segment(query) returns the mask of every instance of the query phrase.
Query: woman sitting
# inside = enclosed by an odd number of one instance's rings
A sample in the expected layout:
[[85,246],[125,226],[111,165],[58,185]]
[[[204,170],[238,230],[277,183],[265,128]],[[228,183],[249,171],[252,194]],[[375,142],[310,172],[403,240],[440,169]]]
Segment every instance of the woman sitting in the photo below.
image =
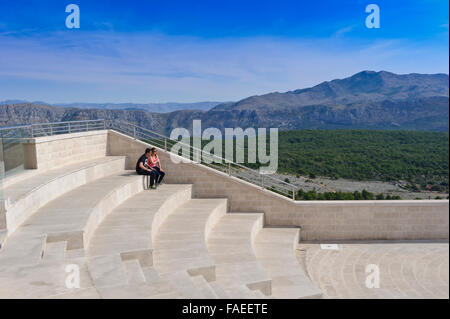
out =
[[153,147],[150,151],[150,155],[147,162],[148,167],[156,172],[156,179],[155,177],[156,183],[151,187],[156,189],[156,185],[162,184],[161,183],[165,175],[165,173],[162,168],[159,158],[157,154],[157,149]]

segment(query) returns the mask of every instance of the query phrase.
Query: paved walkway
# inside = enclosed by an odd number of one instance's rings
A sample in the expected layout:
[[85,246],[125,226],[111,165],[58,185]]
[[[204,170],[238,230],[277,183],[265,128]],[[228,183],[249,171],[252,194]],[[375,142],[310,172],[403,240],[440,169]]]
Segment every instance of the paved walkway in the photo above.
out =
[[[299,244],[297,251],[299,260],[305,267],[312,280],[322,291],[325,298],[449,298],[449,243],[356,243],[352,244],[344,243],[338,245],[340,250],[323,250],[319,244]],[[366,287],[366,266],[372,264],[379,266],[380,282],[380,287],[370,289]]]

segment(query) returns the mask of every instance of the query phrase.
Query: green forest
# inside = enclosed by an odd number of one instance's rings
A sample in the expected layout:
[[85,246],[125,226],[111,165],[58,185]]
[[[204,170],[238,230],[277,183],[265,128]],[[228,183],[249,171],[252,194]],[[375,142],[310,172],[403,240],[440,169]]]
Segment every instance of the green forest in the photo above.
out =
[[[449,134],[440,132],[402,131],[352,130],[293,130],[293,131],[279,131],[279,141],[278,172],[303,176],[313,180],[319,176],[335,179],[341,178],[364,181],[405,181],[408,188],[412,191],[425,190],[429,184],[432,191],[449,192]],[[355,193],[317,194],[311,192],[296,194],[300,198],[306,199],[320,197],[337,197],[334,199],[363,199],[382,196],[368,193],[360,194]],[[245,155],[245,165],[252,168],[259,168],[259,163],[248,163],[247,158],[248,139],[244,141]],[[210,141],[202,140],[203,147]],[[175,143],[171,141],[169,147]]]
[[[295,130],[295,131],[279,131],[279,172],[310,177],[322,176],[336,179],[343,178],[356,180],[407,181],[411,190],[425,189],[427,185],[431,185],[433,191],[448,191],[449,167],[449,133],[406,131],[345,130]],[[257,168],[257,164],[247,164]]]

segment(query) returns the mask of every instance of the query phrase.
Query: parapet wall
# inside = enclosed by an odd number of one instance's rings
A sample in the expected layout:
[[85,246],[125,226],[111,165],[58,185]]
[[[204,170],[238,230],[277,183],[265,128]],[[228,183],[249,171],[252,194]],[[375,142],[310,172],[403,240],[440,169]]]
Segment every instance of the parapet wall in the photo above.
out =
[[[193,197],[212,198],[228,198],[229,210],[235,212],[265,212],[265,224],[276,226],[302,226],[301,239],[313,241],[358,240],[449,240],[449,200],[443,200],[360,201],[294,201],[241,180],[204,166],[193,163],[186,163],[174,164],[167,153],[160,152],[160,158],[167,173],[166,178],[169,183],[188,183],[193,184]],[[138,157],[143,154],[147,144],[114,131],[108,131],[108,155],[121,155],[127,157],[126,163],[127,169],[134,169]]]
[[27,139],[25,139],[23,143],[25,158],[25,167],[29,169],[35,169],[44,170],[58,167],[69,164],[101,157],[107,155],[107,142],[108,130],[103,130],[99,131],[82,132]]

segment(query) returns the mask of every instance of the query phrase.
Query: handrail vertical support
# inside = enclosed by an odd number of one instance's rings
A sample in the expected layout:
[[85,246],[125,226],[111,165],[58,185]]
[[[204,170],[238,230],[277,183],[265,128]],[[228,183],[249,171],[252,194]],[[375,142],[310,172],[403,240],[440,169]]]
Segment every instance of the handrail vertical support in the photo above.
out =
[[264,188],[264,175],[261,175],[261,186],[263,190]]
[[229,161],[228,166],[228,173],[230,177],[231,175],[231,164]]
[[33,125],[31,125],[30,128],[30,133],[32,139],[34,136]]
[[167,151],[167,138],[165,138],[164,141],[164,150]]
[[71,126],[69,122],[68,125],[68,133],[71,133]]
[[53,136],[53,127],[54,126],[50,125],[50,136]]
[[136,139],[136,127],[137,126],[133,125],[133,138]]
[[294,202],[295,200],[295,187],[293,187],[292,190],[292,198]]

